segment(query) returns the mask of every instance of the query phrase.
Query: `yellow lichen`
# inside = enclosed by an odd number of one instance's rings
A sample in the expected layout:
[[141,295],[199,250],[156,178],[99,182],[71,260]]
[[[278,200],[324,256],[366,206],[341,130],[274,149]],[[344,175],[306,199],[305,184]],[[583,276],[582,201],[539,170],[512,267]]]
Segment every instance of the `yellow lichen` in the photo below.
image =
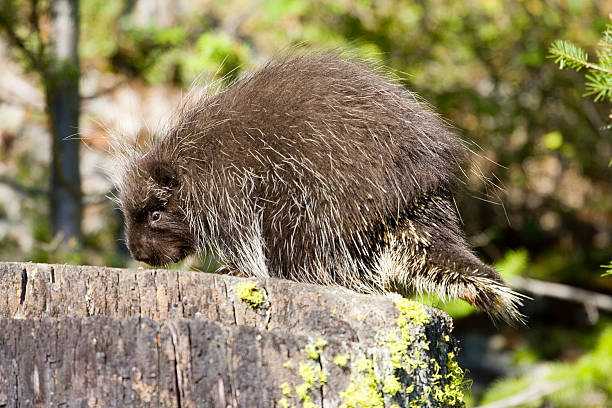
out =
[[316,367],[312,361],[307,362],[299,362],[299,368],[298,366],[299,373],[304,382],[301,384],[295,387],[296,394],[303,402],[303,407],[317,407],[311,402],[311,398],[308,394],[314,383],[318,381],[322,384],[328,380],[322,369]]
[[304,362],[299,362],[299,372],[302,379],[310,386],[318,379],[317,370],[311,362],[306,363]]
[[304,383],[295,387],[296,391],[296,393],[303,403],[303,408],[316,408],[316,406],[312,403],[310,395],[308,395],[308,393],[313,384]]
[[313,344],[311,344],[307,345],[305,350],[307,354],[311,359],[316,360],[320,357],[320,355],[327,344],[327,341],[321,338],[317,338]]
[[310,400],[310,396],[308,394],[309,389],[310,390],[311,386],[310,384],[305,383],[298,385],[295,387],[296,393],[300,399],[304,401],[308,400],[309,401]]
[[319,374],[319,381],[322,385],[323,384],[327,383],[327,376],[326,372],[322,369],[320,369]]
[[[397,308],[399,309],[400,313],[396,320],[396,323],[399,329],[399,337],[394,332],[388,336],[386,345],[391,353],[391,360],[394,368],[403,368],[412,371],[415,367],[420,366],[419,356],[410,357],[408,354],[410,347],[416,340],[415,336],[411,334],[411,327],[415,326],[421,328],[429,324],[429,316],[422,304],[406,299],[401,299],[395,302]],[[424,339],[424,333],[421,329],[419,337]]]
[[265,303],[264,295],[261,289],[257,287],[257,283],[252,281],[239,282],[235,287],[236,292],[239,298],[253,308],[257,308],[261,306]]
[[419,398],[417,399],[410,400],[409,404],[409,408],[421,408],[428,405],[427,402],[426,395],[428,395],[428,392],[421,394]]
[[326,340],[322,338],[317,338],[314,343],[315,347],[321,348],[322,349],[328,344]]
[[463,406],[464,391],[466,387],[464,379],[464,373],[456,361],[454,353],[450,352],[447,355],[447,367],[448,373],[444,376],[447,382],[444,386],[444,403],[450,406]]
[[[385,344],[391,353],[390,357],[394,370],[403,370],[409,373],[418,368],[429,368],[431,373],[430,378],[432,386],[426,385],[419,393],[415,394],[415,384],[410,384],[403,390],[402,395],[409,396],[407,405],[411,408],[421,407],[432,400],[445,407],[462,407],[464,387],[463,372],[456,362],[453,352],[448,354],[448,362],[445,370],[441,368],[437,361],[424,357],[422,350],[429,350],[424,328],[430,323],[430,318],[424,306],[419,303],[404,299],[396,301],[396,306],[400,312],[396,320],[398,331],[387,334]],[[382,388],[385,394],[393,395],[402,390],[402,385],[394,375],[388,375],[383,381]],[[443,334],[442,338],[447,344],[450,340],[449,334]]]
[[394,395],[401,390],[401,384],[395,375],[391,374],[390,374],[385,377],[385,378],[383,382],[383,389],[384,393],[390,395]]
[[[379,343],[389,348],[392,369],[382,361],[380,365],[362,354],[336,354],[332,362],[343,369],[351,361],[352,371],[349,383],[345,390],[339,393],[342,400],[341,408],[382,408],[386,406],[393,408],[400,408],[394,401],[403,401],[411,408],[418,408],[433,403],[437,406],[452,407],[465,407],[462,400],[465,387],[463,372],[457,363],[453,353],[448,353],[446,366],[440,366],[437,361],[426,356],[430,346],[425,334],[425,328],[430,322],[430,317],[423,305],[405,299],[396,302],[399,313],[396,319],[397,330],[380,333]],[[298,370],[303,382],[294,389],[304,408],[315,408],[310,392],[313,388],[321,386],[327,382],[327,374],[320,366],[322,353],[327,344],[324,339],[318,338],[303,350],[308,357],[306,361],[298,362]],[[404,374],[413,372],[417,368],[423,368],[430,373],[430,381],[428,385],[418,383],[404,384],[400,381]],[[443,333],[441,337],[445,343],[436,342],[436,349],[442,348],[443,353],[448,350],[450,339],[449,334]],[[280,387],[285,396],[290,396],[292,390],[288,383],[283,383]],[[292,364],[290,359],[283,366],[291,369]],[[375,367],[384,371],[376,376]],[[284,404],[279,401],[279,406],[284,408],[289,406]],[[392,401],[387,401],[385,406],[385,399],[391,397]]]
[[432,395],[433,399],[441,403],[446,407],[464,407],[463,401],[465,385],[463,371],[459,366],[455,359],[454,353],[450,352],[447,355],[446,375],[441,374],[441,368],[437,361],[432,360],[433,368],[433,372],[431,376],[432,382],[432,386],[427,392]]
[[384,408],[384,399],[378,389],[378,382],[374,372],[372,360],[362,357],[356,362],[357,370],[360,374],[357,379],[351,374],[351,381],[345,391],[338,393],[343,401],[341,408]]
[[279,386],[281,389],[281,393],[286,396],[290,396],[291,394],[291,387],[286,381]]
[[422,326],[429,324],[429,316],[426,311],[425,307],[421,304],[404,298],[395,302],[396,306],[400,311],[400,315],[397,320],[398,325],[402,327],[410,323],[417,325]]
[[373,371],[373,361],[367,358],[363,357],[361,357],[356,361],[355,365],[358,372],[362,372],[365,373],[371,371]]
[[332,362],[338,366],[343,368],[347,366],[349,359],[349,355],[347,354],[337,354],[334,358]]

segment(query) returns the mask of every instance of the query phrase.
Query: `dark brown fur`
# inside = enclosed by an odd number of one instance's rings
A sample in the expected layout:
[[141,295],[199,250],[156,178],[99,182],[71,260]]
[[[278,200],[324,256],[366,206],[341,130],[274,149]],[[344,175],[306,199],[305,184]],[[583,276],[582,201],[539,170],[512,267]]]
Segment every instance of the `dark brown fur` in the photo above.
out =
[[411,93],[362,62],[340,58],[332,53],[281,59],[215,95],[186,103],[167,133],[147,147],[129,152],[121,184],[121,202],[126,217],[128,246],[135,258],[156,266],[176,261],[207,247],[245,273],[261,277],[274,276],[326,284],[339,284],[363,291],[397,291],[403,294],[424,290],[462,298],[496,316],[518,318],[518,296],[506,288],[495,270],[481,262],[468,248],[458,223],[451,196],[466,155],[463,145],[441,119]]

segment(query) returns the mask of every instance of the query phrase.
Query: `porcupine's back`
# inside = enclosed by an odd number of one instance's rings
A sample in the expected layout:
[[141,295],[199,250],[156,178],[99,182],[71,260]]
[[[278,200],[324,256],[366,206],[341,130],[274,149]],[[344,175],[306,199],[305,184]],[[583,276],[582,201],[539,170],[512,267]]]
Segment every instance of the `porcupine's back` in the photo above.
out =
[[464,147],[442,120],[412,94],[360,62],[343,59],[332,53],[282,59],[271,63],[256,73],[214,96],[197,101],[180,112],[178,123],[154,149],[159,155],[177,155],[186,181],[180,189],[185,212],[201,240],[238,268],[262,277],[270,275],[320,283],[337,283],[359,290],[396,290],[405,294],[411,289],[430,289],[441,294],[461,297],[486,309],[513,307],[516,299],[502,299],[507,291],[496,272],[478,260],[467,247],[450,202],[450,196],[464,157]]
[[[464,156],[462,143],[430,109],[398,84],[386,79],[364,63],[340,58],[332,52],[284,59],[269,64],[258,72],[216,95],[197,102],[183,111],[179,122],[165,140],[166,150],[175,151],[178,144],[183,154],[193,158],[189,172],[197,186],[191,186],[189,214],[209,232],[209,241],[231,242],[238,223],[249,233],[251,221],[243,219],[239,212],[260,215],[266,262],[270,274],[324,283],[335,282],[354,287],[376,285],[376,277],[355,276],[355,268],[363,270],[389,224],[394,224],[415,198],[432,191],[452,188]],[[247,251],[251,248],[216,248],[231,258],[231,251]],[[198,197],[193,195],[194,190],[208,193]],[[241,208],[246,196],[249,208]]]

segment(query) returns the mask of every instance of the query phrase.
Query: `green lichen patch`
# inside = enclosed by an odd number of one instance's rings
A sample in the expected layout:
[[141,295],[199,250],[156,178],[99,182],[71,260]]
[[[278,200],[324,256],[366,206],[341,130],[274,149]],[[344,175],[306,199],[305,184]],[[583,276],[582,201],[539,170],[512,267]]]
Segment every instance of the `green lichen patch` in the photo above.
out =
[[[312,402],[312,398],[309,392],[315,387],[320,387],[327,383],[328,379],[326,371],[322,368],[321,361],[321,355],[328,343],[324,338],[318,338],[305,347],[303,351],[309,358],[304,361],[297,361],[297,371],[303,382],[294,388],[296,396],[302,403],[302,408],[316,408],[316,405]],[[281,393],[286,397],[290,397],[292,390],[288,383],[287,382],[280,384]],[[292,360],[287,360],[283,365],[284,368],[293,369],[294,367]],[[281,404],[280,399],[277,403]],[[283,398],[287,402],[287,398]]]
[[291,407],[286,398],[282,398],[278,400],[277,403],[281,408],[289,408]]
[[339,353],[334,357],[333,362],[335,364],[339,367],[343,368],[347,366],[349,359],[349,354],[343,354]]
[[358,358],[355,364],[357,372],[364,373],[368,373],[372,372],[373,374],[373,362],[372,360],[365,357]]
[[[436,327],[427,328],[432,319],[424,306],[416,302],[403,299],[396,302],[398,312],[393,330],[382,330],[377,334],[379,345],[387,348],[368,351],[358,348],[345,353],[337,353],[333,358],[333,364],[343,369],[334,371],[343,375],[350,375],[350,382],[345,384],[346,379],[340,379],[344,384],[344,390],[339,393],[342,408],[377,408],[406,406],[412,408],[421,408],[464,407],[463,398],[466,383],[461,369],[456,362],[450,335]],[[297,366],[286,363],[284,367],[297,370],[303,382],[292,389],[287,383],[281,384],[278,405],[284,407],[282,401],[295,404],[300,407],[315,408],[313,400],[319,389],[328,382],[328,373],[323,368],[326,361],[323,357],[328,342],[320,337],[306,346],[302,351],[306,355],[302,361],[295,361]],[[426,331],[435,337],[430,346]],[[337,386],[337,379],[332,379],[333,389]],[[438,356],[439,361],[431,357],[432,353]]]
[[317,338],[314,343],[314,346],[321,349],[321,350],[328,344],[326,340],[322,338]]
[[308,394],[309,391],[311,387],[312,386],[306,383],[302,383],[295,387],[296,391],[296,393],[301,400],[305,401],[309,401],[312,399],[311,398]]
[[[391,354],[391,361],[395,369],[403,369],[409,372],[413,372],[414,368],[422,366],[418,350],[419,348],[428,349],[428,345],[425,339],[425,327],[429,324],[430,320],[429,316],[424,306],[419,303],[405,299],[396,301],[396,306],[400,312],[396,320],[398,332],[389,334],[385,343]],[[419,341],[418,347],[411,347],[415,341]],[[410,355],[410,349],[414,349],[413,355]]]
[[459,366],[452,351],[446,354],[447,359],[445,369],[441,368],[439,364],[435,359],[431,359],[428,366],[430,371],[430,378],[433,385],[425,391],[422,397],[433,398],[434,401],[438,402],[440,407],[465,407],[463,400],[465,391],[467,387],[467,383],[464,378],[464,372]]
[[281,390],[281,393],[286,396],[290,396],[291,394],[292,388],[286,381],[279,386]]
[[265,304],[265,299],[264,294],[262,289],[257,287],[257,282],[251,281],[239,282],[235,287],[236,292],[239,298],[240,299],[247,304],[252,308],[259,308]]
[[311,361],[302,362],[302,360],[298,365],[298,371],[300,376],[304,382],[296,387],[295,388],[296,393],[303,403],[303,407],[309,408],[310,407],[315,407],[309,394],[310,390],[317,384],[322,385],[327,382],[327,376],[323,369],[317,366],[315,362]]
[[448,406],[456,407],[457,406],[463,406],[464,392],[466,388],[466,382],[464,378],[464,373],[456,360],[454,353],[450,352],[447,355],[447,373],[444,377],[446,383],[444,384],[442,393],[440,402],[442,402]]
[[313,407],[314,408],[315,406],[312,402],[311,396],[308,394],[310,389],[313,386],[310,384],[304,383],[297,386],[296,387],[296,392],[299,398],[302,400],[304,408],[309,408]]
[[420,326],[424,326],[430,323],[430,319],[429,315],[426,311],[425,307],[420,303],[403,298],[395,302],[396,306],[400,311],[400,314],[397,319],[397,323],[401,328],[411,323]]
[[320,356],[320,355],[327,344],[327,341],[321,338],[319,338],[315,340],[313,344],[311,344],[307,345],[305,350],[307,354],[310,358],[314,360],[318,360]]
[[[435,406],[440,407],[464,407],[463,396],[465,385],[463,372],[454,358],[454,354],[448,352],[450,337],[445,333],[441,334],[443,341],[436,342],[437,352],[447,357],[447,365],[443,367],[434,359],[430,358],[423,352],[430,349],[425,330],[431,321],[426,309],[422,304],[405,299],[396,301],[396,306],[399,311],[396,321],[396,330],[386,334],[386,339],[381,342],[389,349],[393,373],[386,376],[382,382],[382,391],[387,395],[405,400],[409,407]],[[411,384],[402,383],[416,370],[420,372],[428,373],[428,382],[423,383],[416,377]]]
[[379,390],[379,382],[374,372],[373,361],[365,357],[361,357],[356,361],[355,366],[358,373],[357,376],[351,375],[349,384],[345,391],[339,393],[339,394],[344,403],[339,407],[344,408],[384,408],[384,401],[382,393]]
[[384,393],[392,396],[399,392],[402,388],[401,384],[395,375],[392,374],[388,374],[383,381],[383,389]]
[[319,381],[322,385],[323,384],[327,383],[327,373],[321,368],[319,371]]
[[299,362],[299,373],[304,382],[310,386],[311,386],[317,381],[319,377],[318,373],[319,369],[315,367],[313,363],[309,362]]

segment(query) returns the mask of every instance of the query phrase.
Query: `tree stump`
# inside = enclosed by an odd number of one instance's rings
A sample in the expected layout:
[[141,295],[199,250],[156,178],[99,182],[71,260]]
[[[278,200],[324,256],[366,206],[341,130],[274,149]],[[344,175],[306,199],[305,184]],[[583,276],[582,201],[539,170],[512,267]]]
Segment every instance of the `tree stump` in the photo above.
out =
[[450,334],[453,322],[443,312],[398,297],[363,295],[342,288],[318,286],[274,279],[264,281],[196,272],[169,270],[130,270],[99,267],[0,262],[0,407],[348,407],[437,407],[462,406],[463,375],[454,358],[458,349]]

